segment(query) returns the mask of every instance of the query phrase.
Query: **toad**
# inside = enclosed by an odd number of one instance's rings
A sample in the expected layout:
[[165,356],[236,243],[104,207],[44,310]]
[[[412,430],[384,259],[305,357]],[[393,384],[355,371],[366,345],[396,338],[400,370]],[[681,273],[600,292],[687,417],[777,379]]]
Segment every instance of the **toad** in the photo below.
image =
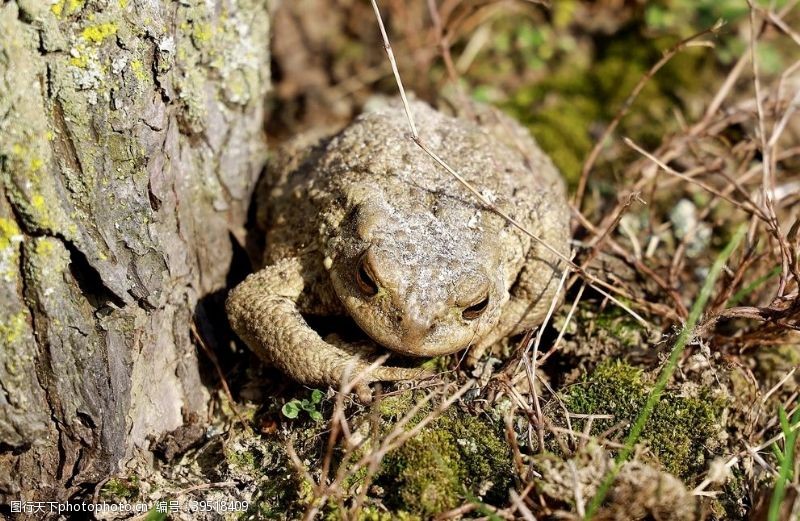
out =
[[[473,360],[494,343],[540,324],[554,297],[564,265],[560,257],[531,238],[479,200],[410,139],[406,115],[398,99],[361,115],[338,134],[284,155],[272,168],[259,196],[259,226],[267,236],[262,266],[231,291],[225,307],[233,329],[253,351],[296,381],[311,385],[339,385],[347,367],[353,374],[366,368],[379,349],[413,357],[432,357],[470,348]],[[426,146],[433,150],[494,205],[565,257],[569,251],[569,211],[561,175],[524,128],[509,118],[486,109],[471,120],[448,116],[419,101],[412,101],[411,110]],[[350,317],[372,343],[343,341],[338,335],[323,338],[310,324],[314,317]],[[382,365],[368,374],[355,389],[361,397],[369,396],[369,382],[420,378],[422,369]]]

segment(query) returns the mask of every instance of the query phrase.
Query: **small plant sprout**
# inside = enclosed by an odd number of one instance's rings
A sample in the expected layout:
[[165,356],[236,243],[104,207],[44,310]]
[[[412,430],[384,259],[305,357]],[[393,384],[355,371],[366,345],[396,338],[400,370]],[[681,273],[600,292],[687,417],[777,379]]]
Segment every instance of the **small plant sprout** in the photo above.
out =
[[318,408],[323,396],[323,392],[318,389],[313,389],[309,399],[301,399],[303,400],[294,399],[284,404],[281,410],[283,415],[290,419],[296,419],[301,411],[305,411],[312,420],[316,421],[320,421],[324,418]]

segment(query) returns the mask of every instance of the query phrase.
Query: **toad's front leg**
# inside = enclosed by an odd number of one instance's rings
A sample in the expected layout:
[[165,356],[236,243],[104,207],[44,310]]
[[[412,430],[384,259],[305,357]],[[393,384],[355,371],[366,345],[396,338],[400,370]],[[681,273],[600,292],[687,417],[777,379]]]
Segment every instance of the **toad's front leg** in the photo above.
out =
[[[323,340],[307,323],[298,309],[297,302],[304,289],[301,260],[290,257],[250,275],[230,292],[226,304],[226,310],[232,328],[256,354],[298,382],[310,385],[339,385],[348,367],[353,375],[365,370],[370,362],[364,359],[365,351],[354,346],[335,346]],[[379,367],[364,377],[355,389],[361,399],[368,399],[371,393],[367,384],[376,381],[386,381],[421,378],[428,375],[424,370],[395,367]]]

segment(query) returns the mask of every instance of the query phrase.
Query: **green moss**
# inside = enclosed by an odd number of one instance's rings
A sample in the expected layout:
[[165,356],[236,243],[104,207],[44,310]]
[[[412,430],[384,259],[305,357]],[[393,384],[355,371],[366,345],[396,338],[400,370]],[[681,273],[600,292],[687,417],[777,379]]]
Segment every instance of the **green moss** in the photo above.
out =
[[642,335],[645,329],[622,309],[616,306],[610,306],[601,313],[596,316],[594,324],[597,328],[603,329],[620,342],[623,346],[632,348],[639,347],[642,343]]
[[407,413],[414,405],[414,395],[413,391],[408,390],[395,395],[382,398],[378,404],[378,410],[381,417],[386,420],[397,420]]
[[[450,364],[452,357],[448,356],[438,356],[427,360],[422,363],[419,367],[433,373],[438,373],[445,372],[451,369]],[[460,312],[459,315],[460,318]]]
[[586,131],[587,117],[593,111],[589,103],[585,100],[576,100],[576,103],[565,106],[560,105],[540,111],[535,119],[529,122],[529,129],[543,149],[548,152],[554,162],[570,184],[577,184],[582,166],[582,159],[589,151],[593,144],[592,139]]
[[244,435],[230,442],[225,448],[224,454],[230,476],[242,482],[259,483],[259,489],[243,518],[260,519],[293,518],[301,512],[307,499],[311,497],[310,484],[305,482],[296,472],[283,445],[275,439],[265,439]]
[[247,450],[239,452],[232,450],[230,450],[225,453],[226,458],[231,465],[248,469],[253,469],[257,468],[258,462],[257,456],[254,452]]
[[358,517],[358,521],[392,521],[396,519],[403,519],[400,517],[394,516],[393,514],[388,512],[382,511],[374,507],[367,507],[362,509]]
[[[385,456],[373,482],[379,493],[381,503],[391,510],[391,519],[429,519],[432,515],[455,507],[466,501],[484,501],[497,504],[505,501],[512,478],[512,458],[501,429],[487,418],[479,418],[464,412],[452,409],[428,425],[416,436]],[[394,428],[394,422],[405,416],[416,404],[421,395],[410,390],[384,398],[377,404],[384,435]],[[431,413],[431,404],[420,409],[408,423],[406,428],[412,428]],[[362,485],[366,473],[362,470],[346,482],[346,489],[354,490]],[[369,442],[353,458],[339,463],[346,466],[371,450]],[[383,519],[378,511],[364,510],[362,519]],[[330,512],[335,516],[334,507]]]
[[433,429],[424,432],[386,459],[383,467],[385,476],[392,476],[391,483],[398,489],[389,498],[388,504],[396,508],[402,509],[410,507],[425,515],[430,515],[451,509],[458,505],[464,491],[461,486],[461,452],[451,433],[441,429]]
[[388,507],[425,518],[457,506],[468,498],[475,497],[491,502],[504,502],[512,478],[511,455],[508,447],[499,431],[493,426],[480,419],[453,411],[434,421],[417,436],[386,456],[375,482],[387,492],[384,502]]
[[753,354],[756,361],[756,370],[763,379],[768,379],[776,381],[782,377],[795,366],[800,365],[800,346],[788,344],[779,346],[771,346],[759,349]]
[[136,498],[140,495],[139,483],[139,479],[136,475],[128,478],[112,478],[103,485],[100,493],[102,498],[131,500]]
[[722,493],[708,503],[711,513],[713,519],[741,519],[743,516],[743,507],[741,499],[747,496],[749,486],[749,480],[744,471],[737,466],[734,466],[729,477],[722,486]]
[[387,512],[385,509],[370,505],[365,506],[358,512],[357,517],[345,517],[337,504],[333,501],[329,500],[323,509],[323,517],[324,521],[338,521],[344,518],[349,519],[355,519],[358,521],[422,521],[423,517],[403,511]]
[[[643,432],[642,438],[657,457],[666,470],[685,479],[691,478],[704,470],[706,465],[706,446],[720,429],[715,419],[722,405],[702,391],[698,397],[684,397],[672,392],[665,392]],[[644,405],[651,387],[644,379],[640,369],[619,361],[603,362],[581,383],[571,387],[565,397],[565,402],[570,412],[584,414],[604,414],[613,415],[614,419],[594,421],[594,433],[602,432],[623,421],[632,424]],[[582,422],[578,421],[574,428],[580,431]]]

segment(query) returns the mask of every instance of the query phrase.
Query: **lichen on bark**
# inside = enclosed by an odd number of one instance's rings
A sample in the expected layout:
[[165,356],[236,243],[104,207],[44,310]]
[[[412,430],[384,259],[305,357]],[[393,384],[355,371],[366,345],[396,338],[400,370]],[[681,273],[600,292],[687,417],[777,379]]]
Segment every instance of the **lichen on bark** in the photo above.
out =
[[200,379],[197,356],[188,330],[201,298],[224,287],[232,256],[231,234],[243,225],[252,188],[264,162],[263,109],[269,82],[268,48],[269,18],[266,3],[253,0],[186,1],[176,4],[163,0],[16,0],[0,7],[0,300],[0,505],[12,499],[60,500],[111,473],[120,461],[148,450],[150,439],[205,414],[208,393]]

